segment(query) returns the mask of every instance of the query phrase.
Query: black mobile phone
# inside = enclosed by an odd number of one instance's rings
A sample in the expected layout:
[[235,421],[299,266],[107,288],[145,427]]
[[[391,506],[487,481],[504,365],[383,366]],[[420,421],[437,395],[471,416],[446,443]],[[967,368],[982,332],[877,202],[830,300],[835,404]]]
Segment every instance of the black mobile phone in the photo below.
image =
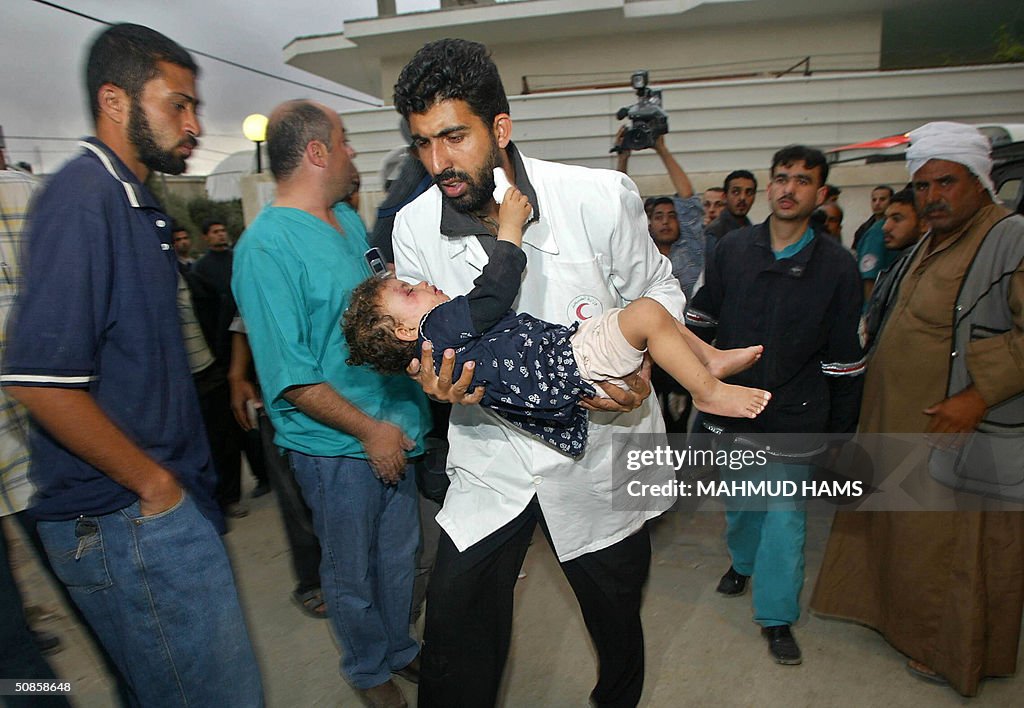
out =
[[374,247],[369,249],[364,253],[364,257],[371,270],[374,277],[381,278],[385,278],[389,277],[390,273],[386,266],[384,259],[378,248]]

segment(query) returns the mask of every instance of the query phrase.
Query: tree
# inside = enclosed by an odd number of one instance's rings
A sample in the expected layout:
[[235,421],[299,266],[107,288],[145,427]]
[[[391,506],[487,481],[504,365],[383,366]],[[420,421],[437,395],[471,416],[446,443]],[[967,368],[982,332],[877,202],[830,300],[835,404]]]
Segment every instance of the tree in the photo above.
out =
[[1020,25],[1024,23],[1017,23],[1013,28],[1008,24],[1001,25],[995,34],[996,46],[995,59],[999,61],[1013,62],[1024,61],[1024,28]]
[[188,201],[187,206],[188,214],[192,223],[196,225],[198,233],[204,221],[208,219],[215,220],[225,225],[233,241],[237,241],[244,229],[244,224],[241,200],[219,201],[213,201],[209,199],[200,197]]

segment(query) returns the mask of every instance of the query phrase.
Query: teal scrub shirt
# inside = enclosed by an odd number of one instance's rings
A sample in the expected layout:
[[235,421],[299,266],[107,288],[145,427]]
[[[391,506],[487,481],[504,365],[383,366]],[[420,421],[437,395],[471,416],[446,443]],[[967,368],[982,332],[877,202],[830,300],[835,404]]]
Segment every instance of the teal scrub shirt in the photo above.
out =
[[357,214],[343,203],[333,208],[344,234],[309,213],[298,209],[267,206],[246,230],[235,250],[232,288],[247,330],[268,413],[277,432],[275,442],[280,446],[314,456],[345,456],[366,458],[360,440],[305,415],[282,396],[289,387],[326,382],[366,415],[395,424],[417,443],[412,455],[423,452],[423,437],[430,424],[426,399],[418,384],[405,376],[384,376],[365,366],[350,366],[345,362],[350,353],[340,325],[353,288],[372,274],[364,256],[368,246],[365,229]]

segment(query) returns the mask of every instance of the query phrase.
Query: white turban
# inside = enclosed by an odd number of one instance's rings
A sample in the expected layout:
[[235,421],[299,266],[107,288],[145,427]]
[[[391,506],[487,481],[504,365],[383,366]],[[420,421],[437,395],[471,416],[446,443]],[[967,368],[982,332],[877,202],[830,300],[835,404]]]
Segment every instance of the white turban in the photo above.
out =
[[906,153],[907,166],[912,180],[915,173],[929,160],[937,159],[955,162],[963,165],[976,176],[995,199],[996,192],[990,176],[992,165],[990,140],[974,126],[952,122],[932,122],[915,129],[908,134],[911,144]]

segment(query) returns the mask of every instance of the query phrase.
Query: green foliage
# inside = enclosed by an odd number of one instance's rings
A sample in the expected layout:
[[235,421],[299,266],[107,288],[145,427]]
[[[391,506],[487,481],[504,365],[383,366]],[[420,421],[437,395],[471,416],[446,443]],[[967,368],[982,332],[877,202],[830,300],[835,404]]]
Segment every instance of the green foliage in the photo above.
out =
[[161,203],[166,213],[187,229],[192,239],[194,253],[201,253],[205,251],[205,245],[202,238],[201,226],[206,219],[214,219],[224,224],[233,241],[237,241],[244,229],[244,221],[241,200],[214,201],[204,197],[185,198],[166,187],[166,183],[160,179],[158,175],[151,174],[146,184]]
[[196,229],[195,234],[200,234],[201,226],[205,220],[211,219],[224,223],[233,241],[237,241],[244,229],[244,224],[241,200],[215,201],[200,197],[188,201],[187,206],[189,216]]
[[1024,23],[1018,22],[1012,27],[1008,24],[1001,25],[995,34],[996,46],[995,59],[999,61],[1014,62],[1024,60]]

